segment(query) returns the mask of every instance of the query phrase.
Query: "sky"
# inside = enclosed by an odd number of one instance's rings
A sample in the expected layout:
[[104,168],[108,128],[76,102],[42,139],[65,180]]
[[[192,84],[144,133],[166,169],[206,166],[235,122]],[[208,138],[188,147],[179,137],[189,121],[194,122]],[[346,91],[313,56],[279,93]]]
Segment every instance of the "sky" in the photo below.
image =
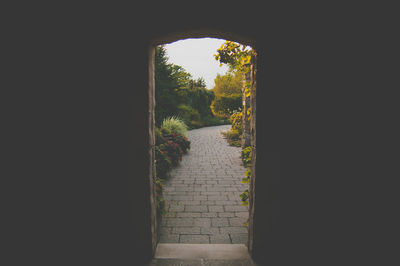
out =
[[225,40],[212,38],[201,38],[199,39],[189,39],[181,40],[165,45],[166,50],[169,63],[171,63],[182,66],[186,72],[190,73],[194,79],[203,77],[206,83],[208,89],[212,89],[214,86],[214,80],[218,73],[222,75],[226,73],[229,68],[224,64],[221,68],[218,61],[214,59],[214,55],[218,49]]

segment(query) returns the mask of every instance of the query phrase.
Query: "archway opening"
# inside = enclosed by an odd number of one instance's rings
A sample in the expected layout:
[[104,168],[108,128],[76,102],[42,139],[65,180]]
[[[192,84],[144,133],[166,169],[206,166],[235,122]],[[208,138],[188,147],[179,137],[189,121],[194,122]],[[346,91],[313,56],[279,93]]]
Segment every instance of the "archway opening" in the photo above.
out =
[[[252,155],[252,161],[246,166],[252,174],[248,174],[248,191],[247,196],[248,206],[244,213],[241,195],[245,195],[244,191],[235,191],[230,198],[226,190],[229,186],[232,190],[232,184],[228,184],[228,180],[218,179],[218,172],[214,180],[206,178],[200,180],[195,173],[188,180],[182,180],[182,185],[178,190],[170,188],[169,192],[186,192],[184,193],[169,193],[169,196],[176,195],[175,199],[184,194],[191,194],[188,198],[180,197],[186,204],[168,204],[167,214],[161,215],[158,211],[159,203],[159,188],[157,184],[156,157],[156,137],[155,132],[157,127],[155,113],[156,104],[155,59],[157,46],[189,38],[196,38],[217,37],[213,34],[201,33],[174,34],[168,35],[154,41],[150,46],[149,67],[149,99],[150,127],[149,131],[150,139],[150,154],[151,160],[150,170],[151,188],[150,199],[152,209],[151,213],[153,250],[155,253],[158,243],[181,243],[185,242],[195,244],[200,243],[207,238],[209,244],[227,243],[228,239],[220,234],[224,231],[229,238],[231,244],[237,241],[232,239],[235,229],[232,223],[240,223],[243,219],[239,216],[246,212],[248,219],[247,224],[246,241],[242,239],[238,242],[244,242],[250,252],[252,248],[252,225],[254,214],[253,205],[256,150],[255,143],[256,95],[256,75],[257,63],[255,50],[247,66],[248,71],[244,77],[241,104],[243,109],[241,120],[246,122],[245,131],[241,132],[242,137],[239,145],[241,154],[245,147]],[[174,240],[165,241],[167,234],[173,235]],[[206,188],[205,192],[199,191],[200,187]],[[225,188],[219,192],[218,185]],[[182,224],[187,226],[180,227],[173,225]],[[233,41],[243,44],[234,37]],[[243,174],[239,181],[247,177]],[[222,38],[232,40],[223,36],[216,36]],[[251,41],[244,44],[250,46]],[[240,204],[234,206],[233,201]],[[187,223],[190,219],[190,224],[185,224],[185,218]],[[254,43],[251,48],[256,49]],[[209,174],[216,174],[210,170]],[[195,185],[199,185],[196,190]],[[219,242],[218,237],[221,237]]]

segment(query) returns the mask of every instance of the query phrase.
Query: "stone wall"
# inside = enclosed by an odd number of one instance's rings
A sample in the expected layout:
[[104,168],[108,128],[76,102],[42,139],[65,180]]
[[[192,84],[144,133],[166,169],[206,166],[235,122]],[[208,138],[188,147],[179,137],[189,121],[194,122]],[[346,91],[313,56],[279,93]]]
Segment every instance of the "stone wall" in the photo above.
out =
[[[353,233],[360,224],[350,224],[358,207],[343,192],[358,193],[368,168],[375,163],[364,159],[371,151],[355,148],[354,144],[368,132],[356,132],[359,121],[368,121],[372,118],[359,109],[363,101],[373,107],[381,93],[377,81],[372,98],[364,99],[365,91],[374,83],[366,82],[376,74],[370,72],[369,54],[377,48],[367,49],[371,36],[357,43],[356,38],[363,32],[370,32],[374,27],[367,27],[353,16],[354,12],[345,4],[333,12],[332,6],[316,10],[303,2],[293,5],[258,2],[245,7],[232,5],[236,11],[228,12],[227,6],[215,1],[210,7],[204,3],[177,8],[169,6],[171,1],[122,7],[114,4],[69,7],[64,6],[51,12],[46,8],[22,10],[9,25],[19,27],[7,41],[14,41],[17,49],[8,68],[18,70],[8,91],[16,94],[15,100],[5,115],[17,115],[5,129],[13,129],[15,140],[4,139],[13,146],[6,157],[16,159],[11,171],[4,176],[19,183],[9,201],[18,205],[9,218],[27,209],[27,214],[15,220],[12,240],[8,246],[19,247],[12,260],[29,259],[28,263],[15,263],[19,265],[139,265],[151,258],[154,247],[151,194],[153,190],[151,180],[151,121],[149,89],[149,47],[158,40],[171,41],[186,37],[219,37],[251,45],[257,52],[257,101],[256,138],[255,195],[252,199],[253,221],[253,256],[264,265],[339,265],[345,262],[356,264],[374,252],[356,252],[360,245]],[[359,182],[348,185],[357,176]],[[362,142],[365,146],[374,136]],[[366,227],[364,239],[370,235]],[[347,255],[357,254],[349,261]],[[347,20],[345,11],[352,16]]]

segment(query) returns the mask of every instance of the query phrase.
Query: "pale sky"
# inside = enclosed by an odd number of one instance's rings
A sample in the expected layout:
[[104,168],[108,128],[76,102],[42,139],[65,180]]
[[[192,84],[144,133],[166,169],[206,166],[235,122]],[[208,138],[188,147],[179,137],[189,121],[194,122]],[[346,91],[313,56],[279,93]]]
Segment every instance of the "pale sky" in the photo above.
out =
[[214,80],[218,73],[222,75],[225,74],[228,69],[227,65],[219,66],[219,62],[215,60],[213,55],[216,54],[217,50],[225,40],[212,38],[203,38],[197,39],[189,39],[181,40],[165,45],[166,50],[169,63],[171,63],[182,66],[186,71],[191,74],[194,79],[203,77],[206,83],[208,89],[212,89],[214,86]]

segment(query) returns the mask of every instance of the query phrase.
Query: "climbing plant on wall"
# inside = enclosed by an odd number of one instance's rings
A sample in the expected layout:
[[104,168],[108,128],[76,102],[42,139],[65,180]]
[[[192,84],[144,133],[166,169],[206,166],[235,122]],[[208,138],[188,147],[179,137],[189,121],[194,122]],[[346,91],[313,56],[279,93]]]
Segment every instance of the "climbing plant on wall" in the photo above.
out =
[[[226,64],[229,67],[230,71],[238,75],[242,75],[243,77],[250,74],[250,69],[252,57],[255,56],[255,51],[250,47],[245,45],[230,41],[225,41],[217,51],[217,54],[214,55],[215,59],[220,62],[220,65]],[[242,151],[242,157],[244,166],[248,168],[246,171],[245,176],[242,180],[243,183],[249,183],[251,176],[251,171],[250,167],[251,163],[251,147],[245,147]],[[243,97],[246,101],[251,95],[251,84],[245,80],[244,84]],[[247,206],[249,197],[249,189],[246,189],[240,196],[242,203],[242,205]],[[251,106],[246,110],[245,110],[247,118],[247,123],[249,123],[250,117]],[[236,121],[239,114],[235,114],[235,116],[230,120]],[[240,114],[241,118],[243,115],[243,110]]]

